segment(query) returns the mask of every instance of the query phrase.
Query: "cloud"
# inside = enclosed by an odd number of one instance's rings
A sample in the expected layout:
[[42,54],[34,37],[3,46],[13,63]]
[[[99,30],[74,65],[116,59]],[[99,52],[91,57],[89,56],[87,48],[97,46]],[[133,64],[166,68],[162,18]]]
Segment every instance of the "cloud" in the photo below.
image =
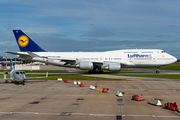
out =
[[66,51],[70,52],[71,51],[106,51],[118,49],[130,49],[139,48],[139,49],[143,48],[145,49],[156,48],[156,46],[164,44],[172,43],[176,43],[179,41],[173,40],[172,41],[166,40],[162,40],[148,41],[144,41],[133,39],[127,40],[129,39],[123,40],[106,40],[95,38],[88,38],[90,39],[86,41],[82,40],[79,40],[68,38],[68,36],[64,37],[54,37],[53,35],[47,36],[41,36],[37,34],[28,34],[29,36],[30,37],[43,48],[48,51],[64,52]]
[[[67,37],[69,36],[59,35],[45,35],[47,36],[36,34],[38,33],[27,33],[28,36],[32,39],[40,46],[44,49],[48,51],[55,52],[69,52],[73,51],[76,52],[81,51],[85,52],[100,51],[98,52],[105,51],[115,50],[126,49],[163,49],[167,51],[173,50],[173,48],[168,48],[170,44],[179,44],[179,41],[173,40],[172,41],[166,40],[161,40],[163,39],[152,41],[143,41],[135,39],[130,39],[114,40],[110,40],[97,39],[100,37],[94,37],[96,38],[90,37],[88,41],[73,39]],[[13,35],[1,34],[0,35],[1,36],[0,41],[0,50],[5,51],[7,45],[8,47],[8,51],[16,51],[14,50],[19,51],[18,45],[17,44]],[[3,55],[5,55],[5,53],[1,52],[0,53]],[[7,56],[13,57],[15,57],[11,55],[9,55]],[[177,51],[174,51],[174,53],[177,53]],[[160,46],[164,46],[165,47],[160,47]],[[167,50],[167,48],[169,49],[171,50]]]
[[168,27],[179,27],[179,25],[168,25]]
[[91,37],[106,37],[115,35],[112,31],[104,29],[98,29],[88,32],[85,33],[87,34],[81,35],[81,37],[86,37],[84,36]]
[[[118,49],[145,48],[157,48],[164,49],[173,53],[172,49],[178,49],[180,35],[179,26],[180,16],[178,16],[180,9],[179,5],[180,1],[176,0],[172,2],[168,0],[149,1],[141,0],[102,0],[74,0],[76,1],[68,0],[55,0],[51,1],[47,0],[42,1],[38,0],[25,1],[21,0],[6,0],[4,1],[0,0],[0,16],[1,20],[0,25],[1,26],[0,31],[0,40],[1,51],[7,44],[9,50],[18,49],[12,33],[12,29],[20,29],[27,33],[31,37],[41,46],[45,49],[51,51],[104,51]],[[171,43],[171,47],[167,45]],[[180,57],[177,53],[176,56]]]

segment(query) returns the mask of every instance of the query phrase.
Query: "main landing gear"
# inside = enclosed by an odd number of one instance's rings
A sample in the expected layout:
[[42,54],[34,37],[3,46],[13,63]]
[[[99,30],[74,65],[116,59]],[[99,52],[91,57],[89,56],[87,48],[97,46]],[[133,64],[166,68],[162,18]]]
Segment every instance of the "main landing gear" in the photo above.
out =
[[102,70],[98,71],[100,70],[95,71],[97,70],[89,70],[88,73],[91,74],[100,74],[104,72]]
[[99,74],[103,73],[103,70],[101,70],[101,67],[97,66],[92,69],[94,70],[89,70],[88,73],[91,74]]
[[157,67],[156,73],[158,73],[156,74],[160,73],[160,69],[159,71],[160,67]]

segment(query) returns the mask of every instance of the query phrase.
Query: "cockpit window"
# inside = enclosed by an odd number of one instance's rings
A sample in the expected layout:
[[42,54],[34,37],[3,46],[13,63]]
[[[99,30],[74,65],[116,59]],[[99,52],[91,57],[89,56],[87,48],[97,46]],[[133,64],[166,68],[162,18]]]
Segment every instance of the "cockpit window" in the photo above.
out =
[[162,53],[165,53],[165,51],[162,51]]
[[19,74],[19,72],[16,72],[16,74]]
[[20,73],[21,74],[23,74],[22,70]]

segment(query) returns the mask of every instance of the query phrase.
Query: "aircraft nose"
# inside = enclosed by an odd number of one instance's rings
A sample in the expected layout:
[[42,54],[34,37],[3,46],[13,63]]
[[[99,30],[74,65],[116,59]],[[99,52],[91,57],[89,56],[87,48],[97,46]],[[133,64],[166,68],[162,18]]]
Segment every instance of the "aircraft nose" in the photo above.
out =
[[172,63],[175,63],[177,60],[177,58],[171,55],[172,61],[171,59]]
[[24,80],[24,77],[22,76],[18,76],[16,77],[18,80],[22,80],[20,81]]
[[177,60],[177,58],[175,57],[173,57],[175,63]]
[[20,78],[20,80],[24,80],[24,78]]

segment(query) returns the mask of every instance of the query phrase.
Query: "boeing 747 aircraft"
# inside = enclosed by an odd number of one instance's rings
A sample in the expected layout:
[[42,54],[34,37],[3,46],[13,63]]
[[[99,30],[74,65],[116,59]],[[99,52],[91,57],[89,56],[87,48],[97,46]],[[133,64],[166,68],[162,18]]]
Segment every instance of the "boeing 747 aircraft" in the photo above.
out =
[[16,55],[21,58],[28,59],[35,61],[43,62],[54,65],[75,67],[79,68],[83,70],[89,70],[89,73],[102,72],[102,70],[119,71],[123,68],[142,68],[157,67],[156,73],[160,73],[159,68],[162,66],[168,65],[177,61],[177,59],[173,56],[167,53],[163,50],[157,49],[136,49],[118,50],[102,52],[48,52],[43,49],[39,46],[29,37],[23,32],[20,30],[13,30],[17,43],[21,52],[10,52],[6,51],[6,53],[8,53]]

